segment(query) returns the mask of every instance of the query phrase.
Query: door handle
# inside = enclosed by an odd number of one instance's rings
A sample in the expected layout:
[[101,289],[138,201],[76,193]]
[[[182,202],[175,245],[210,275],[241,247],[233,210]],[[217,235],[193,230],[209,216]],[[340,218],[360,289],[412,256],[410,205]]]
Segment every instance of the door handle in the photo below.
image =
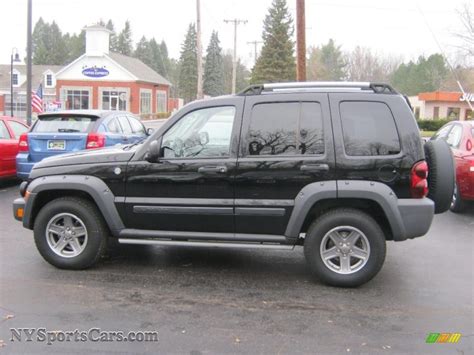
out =
[[305,164],[300,167],[300,170],[306,172],[324,172],[329,171],[329,165],[327,164]]
[[223,174],[227,172],[227,170],[228,170],[226,166],[202,166],[204,167],[199,167],[198,170],[199,173],[219,173]]

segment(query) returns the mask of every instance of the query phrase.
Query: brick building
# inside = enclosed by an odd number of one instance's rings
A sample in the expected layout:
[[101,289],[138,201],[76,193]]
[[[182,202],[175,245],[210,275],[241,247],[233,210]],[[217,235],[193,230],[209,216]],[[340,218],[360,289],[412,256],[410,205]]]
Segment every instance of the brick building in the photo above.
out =
[[[169,95],[170,82],[138,59],[111,52],[109,52],[109,41],[110,31],[100,25],[85,27],[86,35],[86,50],[84,54],[69,64],[63,67],[51,66],[33,66],[33,90],[35,91],[41,82],[43,86],[44,92],[45,110],[58,104],[62,109],[91,109],[124,110],[145,116],[160,113],[170,112]],[[26,105],[26,70],[25,66],[15,66],[13,79],[14,85],[18,79],[18,88],[14,97],[14,107],[20,107],[15,112],[16,116],[25,117]],[[9,66],[0,66],[0,113],[9,113],[9,104],[10,70]],[[20,76],[16,77],[15,69]]]

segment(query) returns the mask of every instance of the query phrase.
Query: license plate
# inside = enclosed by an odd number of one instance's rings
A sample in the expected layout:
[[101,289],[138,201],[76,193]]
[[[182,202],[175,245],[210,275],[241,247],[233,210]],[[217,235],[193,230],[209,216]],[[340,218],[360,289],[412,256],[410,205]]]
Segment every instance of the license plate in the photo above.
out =
[[50,140],[47,142],[47,146],[48,150],[65,150],[66,148],[66,144],[65,140]]

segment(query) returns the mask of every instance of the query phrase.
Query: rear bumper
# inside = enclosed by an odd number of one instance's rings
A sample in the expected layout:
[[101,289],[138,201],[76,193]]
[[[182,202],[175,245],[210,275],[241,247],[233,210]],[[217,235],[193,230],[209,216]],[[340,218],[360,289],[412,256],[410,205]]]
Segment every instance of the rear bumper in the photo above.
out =
[[28,179],[30,172],[32,169],[35,163],[30,161],[29,159],[29,155],[24,153],[19,153],[16,158],[16,166],[17,176],[22,179],[24,180]]
[[15,219],[19,221],[23,221],[23,218],[25,214],[25,207],[26,203],[24,199],[25,198],[18,198],[14,200],[13,205],[13,215]]
[[434,215],[434,202],[427,198],[421,199],[398,199],[398,208],[405,231],[403,239],[394,238],[397,240],[411,239],[425,235],[429,231]]

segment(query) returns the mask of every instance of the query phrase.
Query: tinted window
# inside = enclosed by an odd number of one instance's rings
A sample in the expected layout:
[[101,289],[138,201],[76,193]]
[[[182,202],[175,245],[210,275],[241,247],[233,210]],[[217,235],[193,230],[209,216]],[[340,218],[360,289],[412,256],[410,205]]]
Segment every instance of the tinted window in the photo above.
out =
[[462,127],[458,125],[454,125],[452,129],[449,133],[447,137],[446,142],[452,147],[458,147],[462,137]]
[[324,149],[322,119],[321,107],[319,103],[299,102],[287,103],[268,103],[255,105],[252,110],[250,125],[247,137],[248,146],[247,151],[247,155],[288,155],[311,154],[320,154],[324,153]]
[[128,120],[125,116],[118,116],[118,119],[120,123],[120,125],[124,134],[128,134],[126,135],[132,134],[132,130],[130,124]]
[[111,119],[107,125],[107,130],[112,133],[122,133],[122,131],[118,121],[117,118],[113,118],[115,119]]
[[24,125],[14,121],[9,121],[9,123],[10,127],[14,134],[16,138],[19,138],[21,134],[28,132],[28,127],[27,127]]
[[128,116],[129,121],[132,128],[132,132],[134,133],[141,134],[145,134],[145,129],[143,125],[136,119],[134,117]]
[[70,133],[87,132],[93,122],[97,119],[96,117],[78,116],[56,116],[40,116],[37,121],[32,130],[33,132],[37,132],[48,133],[57,132]]
[[344,146],[347,155],[354,156],[375,156],[396,154],[400,152],[400,144],[397,131],[393,117],[387,105],[383,103],[373,102],[341,102],[340,109],[344,139]]
[[167,131],[163,138],[162,147],[166,147],[164,151],[165,158],[214,157],[223,157],[229,155],[233,123],[235,115],[235,108],[230,106],[220,107],[202,109],[191,112],[184,116],[173,126]]
[[2,121],[0,121],[0,139],[10,139],[10,136],[6,126],[5,127],[5,123]]

